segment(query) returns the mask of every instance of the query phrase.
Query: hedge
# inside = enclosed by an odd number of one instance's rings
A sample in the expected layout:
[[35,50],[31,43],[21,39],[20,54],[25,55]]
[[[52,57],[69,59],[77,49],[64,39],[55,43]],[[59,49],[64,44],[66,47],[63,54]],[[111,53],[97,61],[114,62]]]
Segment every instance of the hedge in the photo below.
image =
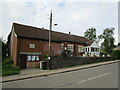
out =
[[112,53],[114,59],[120,59],[120,50],[113,50]]

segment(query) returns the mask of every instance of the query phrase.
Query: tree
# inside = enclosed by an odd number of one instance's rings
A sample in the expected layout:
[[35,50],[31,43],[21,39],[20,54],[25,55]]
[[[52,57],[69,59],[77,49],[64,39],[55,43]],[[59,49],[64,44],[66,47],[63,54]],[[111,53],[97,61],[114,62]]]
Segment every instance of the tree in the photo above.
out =
[[84,36],[86,39],[95,41],[97,39],[96,36],[96,29],[94,28],[89,28],[89,30],[88,28],[84,34],[86,34]]
[[7,53],[6,54],[7,49],[6,51],[7,46],[5,42],[2,40],[2,58],[5,58]]
[[8,56],[10,56],[10,41],[12,32],[10,32],[7,38],[7,42],[8,50]]
[[114,30],[116,29],[112,28],[108,28],[104,29],[104,30],[102,34],[98,36],[99,38],[100,39],[104,41],[101,43],[101,49],[106,53],[110,54],[115,46],[114,44],[115,40],[113,36],[114,34]]
[[2,45],[2,59],[4,59],[8,54],[8,46],[6,42],[4,41],[6,40],[0,39],[0,42],[3,42],[1,43]]
[[7,38],[7,44],[10,45],[10,40],[12,32],[10,32]]

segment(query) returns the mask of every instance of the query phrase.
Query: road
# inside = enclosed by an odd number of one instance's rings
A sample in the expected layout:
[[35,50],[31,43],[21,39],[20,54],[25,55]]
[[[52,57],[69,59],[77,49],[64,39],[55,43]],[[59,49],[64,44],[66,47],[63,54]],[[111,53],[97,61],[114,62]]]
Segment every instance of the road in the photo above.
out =
[[118,88],[118,63],[114,63],[112,64],[104,65],[96,67],[89,68],[76,71],[69,72],[58,74],[51,75],[42,77],[39,77],[28,79],[16,81],[8,82],[2,84],[3,86],[3,88],[52,88],[56,89],[63,88]]

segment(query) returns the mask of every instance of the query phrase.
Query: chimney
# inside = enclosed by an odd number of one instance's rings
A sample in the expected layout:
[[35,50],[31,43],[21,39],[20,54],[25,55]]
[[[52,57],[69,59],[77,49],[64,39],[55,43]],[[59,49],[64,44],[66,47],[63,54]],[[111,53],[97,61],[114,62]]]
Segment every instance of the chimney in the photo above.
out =
[[69,30],[69,35],[71,35],[71,32]]

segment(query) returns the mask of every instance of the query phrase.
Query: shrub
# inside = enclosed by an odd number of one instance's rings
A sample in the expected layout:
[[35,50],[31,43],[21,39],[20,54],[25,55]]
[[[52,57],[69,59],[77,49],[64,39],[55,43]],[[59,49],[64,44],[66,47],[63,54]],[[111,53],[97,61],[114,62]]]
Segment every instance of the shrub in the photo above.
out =
[[8,58],[3,59],[2,66],[2,76],[7,76],[17,74],[21,73],[20,72],[20,68],[17,66],[13,64],[13,60],[11,58],[7,57]]
[[8,57],[4,59],[3,60],[2,62],[3,66],[9,64],[13,64],[13,60],[9,57]]
[[120,50],[113,50],[112,53],[113,58],[116,59],[120,59]]
[[44,57],[47,58],[49,57],[49,54],[45,54]]

